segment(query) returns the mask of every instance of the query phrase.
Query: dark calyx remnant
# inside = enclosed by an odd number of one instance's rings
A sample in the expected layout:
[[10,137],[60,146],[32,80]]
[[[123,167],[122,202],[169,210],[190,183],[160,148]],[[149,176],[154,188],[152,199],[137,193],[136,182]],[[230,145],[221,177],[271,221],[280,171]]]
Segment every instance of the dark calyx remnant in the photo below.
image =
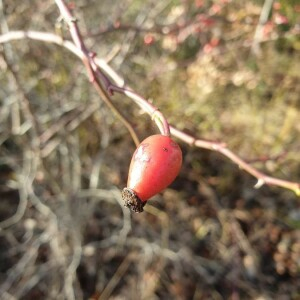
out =
[[137,213],[143,212],[143,208],[146,202],[143,202],[136,194],[132,189],[128,188],[124,188],[122,192],[122,199],[123,199],[125,203],[124,205],[129,208],[133,211]]

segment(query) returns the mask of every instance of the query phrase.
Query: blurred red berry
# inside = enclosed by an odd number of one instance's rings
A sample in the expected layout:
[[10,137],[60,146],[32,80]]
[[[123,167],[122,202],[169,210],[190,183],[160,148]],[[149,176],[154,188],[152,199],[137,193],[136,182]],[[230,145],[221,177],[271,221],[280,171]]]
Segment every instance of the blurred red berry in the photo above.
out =
[[144,44],[146,45],[150,45],[154,43],[155,39],[153,35],[151,34],[146,34],[144,37]]

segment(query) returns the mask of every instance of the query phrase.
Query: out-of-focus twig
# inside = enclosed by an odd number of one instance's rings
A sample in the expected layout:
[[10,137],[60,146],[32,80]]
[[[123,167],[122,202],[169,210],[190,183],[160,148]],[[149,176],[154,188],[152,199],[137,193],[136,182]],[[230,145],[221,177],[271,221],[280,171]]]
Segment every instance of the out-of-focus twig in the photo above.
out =
[[260,43],[263,38],[263,28],[268,19],[274,0],[265,0],[264,4],[262,8],[257,27],[256,28],[253,40],[251,49],[254,54],[258,56],[261,54]]
[[101,300],[104,300],[109,299],[110,296],[116,286],[129,267],[132,259],[132,254],[128,254],[119,266],[115,273],[112,277],[109,282],[106,286],[104,290],[102,291],[101,296],[97,299]]

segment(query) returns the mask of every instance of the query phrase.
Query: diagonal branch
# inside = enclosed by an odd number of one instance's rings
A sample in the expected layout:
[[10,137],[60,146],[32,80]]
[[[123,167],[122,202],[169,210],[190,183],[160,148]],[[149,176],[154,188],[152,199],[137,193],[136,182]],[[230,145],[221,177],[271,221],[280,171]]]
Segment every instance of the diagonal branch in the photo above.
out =
[[87,70],[90,81],[93,83],[94,87],[99,95],[108,106],[117,116],[125,126],[128,130],[137,146],[139,144],[139,140],[132,126],[121,111],[116,108],[109,97],[108,93],[102,86],[97,75],[97,69],[93,68],[93,59],[94,55],[86,47],[81,36],[80,31],[77,25],[77,21],[71,13],[64,1],[60,0],[55,0],[56,3],[59,9],[62,16],[67,23],[68,24],[70,33],[76,47],[80,50],[81,54],[81,58]]
[[[298,197],[300,194],[300,184],[296,182],[284,180],[269,176],[261,172],[252,166],[237,155],[227,148],[225,143],[212,142],[198,139],[179,130],[172,126],[169,127],[172,135],[189,145],[210,150],[215,151],[220,153],[238,165],[242,169],[257,179],[258,181],[255,187],[258,188],[265,184],[285,188],[294,191]],[[127,96],[131,99],[145,112],[151,115],[161,113],[153,105],[126,85],[124,79],[111,68],[103,59],[93,58],[93,62],[91,62],[97,66],[97,72],[101,72],[101,78],[105,78],[104,86],[105,86],[107,92],[105,94],[110,101],[110,94],[113,92],[121,93]],[[73,43],[71,41],[63,40],[60,36],[50,33],[31,31],[26,32],[22,31],[12,31],[0,36],[0,44],[16,40],[29,39],[36,40],[49,43],[53,43],[62,46],[70,51],[83,60],[85,53]],[[103,89],[101,85],[99,86]]]

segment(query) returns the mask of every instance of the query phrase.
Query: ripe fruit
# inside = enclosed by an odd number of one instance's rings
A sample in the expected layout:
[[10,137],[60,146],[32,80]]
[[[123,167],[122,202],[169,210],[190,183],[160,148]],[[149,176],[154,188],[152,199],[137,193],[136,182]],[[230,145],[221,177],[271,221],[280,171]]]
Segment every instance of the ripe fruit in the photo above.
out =
[[182,153],[180,147],[169,136],[159,135],[152,135],[144,140],[138,147],[134,153],[131,161],[127,186],[122,192],[122,197],[125,202],[125,206],[130,208],[136,212],[142,212],[144,206],[149,198],[160,192],[174,181],[180,170],[182,163]]

